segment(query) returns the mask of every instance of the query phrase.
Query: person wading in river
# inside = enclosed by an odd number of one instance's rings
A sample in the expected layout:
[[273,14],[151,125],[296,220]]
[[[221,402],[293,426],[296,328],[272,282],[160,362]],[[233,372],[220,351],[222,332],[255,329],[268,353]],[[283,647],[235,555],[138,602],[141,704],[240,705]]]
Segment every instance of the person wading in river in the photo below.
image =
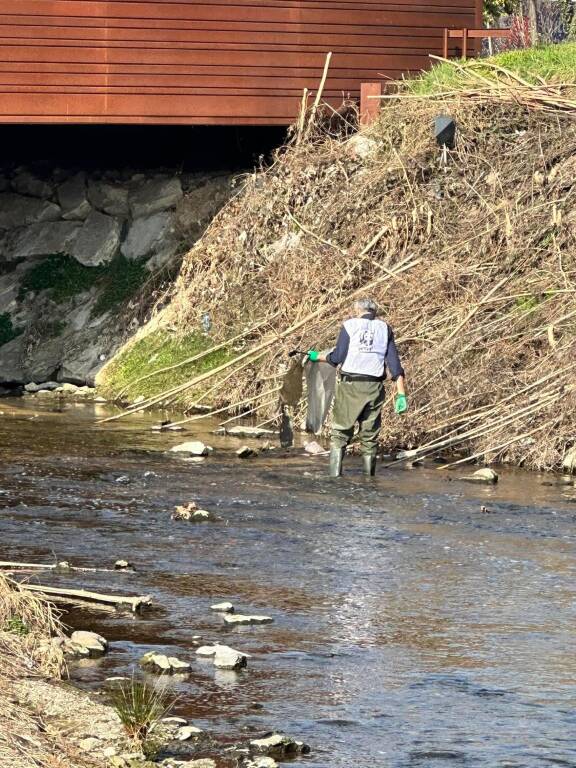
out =
[[386,322],[377,318],[377,305],[373,300],[366,298],[354,302],[354,317],[343,323],[335,348],[325,357],[315,350],[309,350],[308,357],[311,362],[326,362],[341,369],[333,409],[330,456],[330,476],[337,477],[342,474],[342,463],[346,448],[353,436],[356,423],[360,426],[358,435],[362,451],[364,474],[371,476],[375,474],[378,437],[381,426],[381,411],[385,397],[384,384],[387,369],[396,385],[395,412],[401,414],[406,412],[405,376],[394,340],[393,332]]

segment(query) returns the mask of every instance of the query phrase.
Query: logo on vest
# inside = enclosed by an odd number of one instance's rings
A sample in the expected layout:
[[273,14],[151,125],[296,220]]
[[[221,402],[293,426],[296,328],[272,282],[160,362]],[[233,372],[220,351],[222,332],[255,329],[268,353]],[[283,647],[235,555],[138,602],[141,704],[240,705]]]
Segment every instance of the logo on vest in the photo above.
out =
[[375,334],[373,328],[365,328],[360,332],[358,344],[358,349],[362,352],[371,352],[374,344],[374,340]]

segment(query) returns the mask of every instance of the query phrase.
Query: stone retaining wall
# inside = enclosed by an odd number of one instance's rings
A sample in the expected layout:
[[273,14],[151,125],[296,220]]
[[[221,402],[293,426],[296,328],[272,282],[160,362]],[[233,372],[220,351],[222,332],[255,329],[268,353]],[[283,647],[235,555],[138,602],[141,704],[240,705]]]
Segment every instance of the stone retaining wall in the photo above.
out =
[[[97,371],[116,348],[125,330],[130,296],[101,312],[102,292],[112,288],[110,281],[120,280],[130,269],[143,284],[150,274],[167,267],[176,268],[179,259],[200,236],[215,214],[231,194],[232,178],[229,174],[115,171],[87,173],[81,170],[68,171],[54,169],[48,174],[39,174],[23,167],[0,175],[0,384],[16,385],[51,380],[91,385]],[[36,275],[42,263],[50,281],[56,261],[62,271],[62,264],[82,265],[79,272],[70,268],[70,281],[78,280],[78,286],[68,285],[63,292],[51,284],[30,287],[30,274]]]

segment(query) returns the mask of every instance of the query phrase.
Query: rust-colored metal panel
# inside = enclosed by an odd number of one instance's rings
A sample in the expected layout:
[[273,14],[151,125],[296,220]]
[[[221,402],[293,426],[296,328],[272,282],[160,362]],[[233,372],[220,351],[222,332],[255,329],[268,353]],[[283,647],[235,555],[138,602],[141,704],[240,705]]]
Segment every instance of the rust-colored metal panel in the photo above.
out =
[[0,0],[0,122],[69,122],[197,124],[288,124],[296,118],[304,86],[313,92],[319,83],[327,51],[333,51],[332,64],[323,96],[337,107],[346,96],[359,97],[361,83],[418,71],[429,66],[429,53],[441,54],[444,28],[476,27],[481,14],[480,0],[357,0],[179,0]]

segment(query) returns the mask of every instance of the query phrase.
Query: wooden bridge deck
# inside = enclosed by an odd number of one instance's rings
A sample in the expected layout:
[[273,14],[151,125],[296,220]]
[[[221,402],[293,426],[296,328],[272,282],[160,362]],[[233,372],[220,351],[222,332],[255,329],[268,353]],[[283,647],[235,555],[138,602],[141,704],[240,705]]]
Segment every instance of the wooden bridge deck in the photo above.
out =
[[337,107],[345,96],[358,97],[361,82],[386,77],[393,78],[428,67],[430,53],[442,54],[444,27],[464,28],[481,25],[481,5],[478,0],[359,0],[178,0],[0,0],[0,122],[29,123],[290,124],[297,114],[303,87],[317,88],[327,51],[334,53],[324,97]]

